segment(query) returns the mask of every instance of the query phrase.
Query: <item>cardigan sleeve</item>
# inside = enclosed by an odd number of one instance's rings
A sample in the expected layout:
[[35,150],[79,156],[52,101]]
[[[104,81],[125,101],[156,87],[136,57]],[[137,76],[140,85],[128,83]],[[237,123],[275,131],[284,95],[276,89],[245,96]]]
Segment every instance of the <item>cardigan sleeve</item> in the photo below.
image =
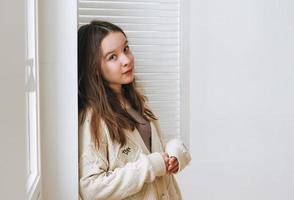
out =
[[170,155],[168,156],[172,156],[176,157],[179,163],[179,168],[177,172],[177,173],[181,171],[188,165],[191,160],[191,156],[187,148],[183,142],[179,139],[170,139],[172,140],[168,141],[165,147],[165,151]]
[[[79,141],[81,149],[79,153],[79,183],[80,195],[83,200],[120,200],[132,195],[140,191],[145,183],[154,181],[157,176],[162,176],[166,174],[166,170],[164,161],[160,153],[157,152],[147,155],[141,153],[136,161],[127,163],[127,164],[120,168],[116,168],[112,171],[109,170],[109,166],[107,158],[107,142],[101,142],[98,152],[91,143],[89,137],[90,133],[89,125],[89,121],[86,120],[79,132],[80,137]],[[101,129],[105,131],[105,128]]]
[[159,138],[163,147],[163,149],[170,157],[172,156],[176,157],[179,163],[179,168],[176,174],[181,171],[189,164],[191,160],[191,156],[188,149],[185,145],[182,140],[175,138],[177,139],[172,139],[167,142],[165,142],[164,136],[161,129],[159,122],[155,120],[154,123],[156,127]]

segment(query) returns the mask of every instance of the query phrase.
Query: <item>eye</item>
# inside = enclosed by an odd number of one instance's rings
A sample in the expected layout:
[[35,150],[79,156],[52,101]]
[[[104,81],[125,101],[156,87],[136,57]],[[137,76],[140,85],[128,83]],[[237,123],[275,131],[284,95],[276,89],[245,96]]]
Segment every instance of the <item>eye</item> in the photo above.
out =
[[116,60],[117,56],[114,54],[113,54],[109,56],[108,60]]
[[129,45],[125,46],[124,51],[125,52],[127,52],[129,50],[129,46],[127,46]]

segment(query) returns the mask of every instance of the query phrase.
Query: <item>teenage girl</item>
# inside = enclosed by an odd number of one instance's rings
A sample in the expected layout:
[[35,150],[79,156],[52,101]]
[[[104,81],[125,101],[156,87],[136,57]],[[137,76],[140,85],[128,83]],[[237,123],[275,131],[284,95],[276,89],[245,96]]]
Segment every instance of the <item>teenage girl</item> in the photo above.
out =
[[188,164],[191,159],[189,152],[183,143],[178,139],[174,139],[164,144],[156,117],[148,105],[147,99],[137,88],[134,73],[134,57],[128,44],[127,36],[122,29],[111,23],[103,21],[92,21],[91,23],[81,26],[78,31],[78,91],[79,125],[79,188],[80,198],[86,200],[118,200],[122,199],[135,200],[159,200],[163,199],[174,200],[182,199],[180,191],[173,174],[178,173]]

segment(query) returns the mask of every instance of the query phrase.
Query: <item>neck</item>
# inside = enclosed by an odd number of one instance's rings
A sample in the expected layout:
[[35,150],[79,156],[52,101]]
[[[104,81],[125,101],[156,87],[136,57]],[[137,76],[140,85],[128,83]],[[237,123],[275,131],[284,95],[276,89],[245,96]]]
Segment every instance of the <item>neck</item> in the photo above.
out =
[[118,85],[111,85],[109,86],[113,89],[116,94],[118,99],[123,107],[124,108],[129,108],[130,106],[129,102],[125,98],[122,93],[122,85],[120,84]]
[[124,109],[126,109],[130,107],[129,101],[121,94],[118,94],[117,96],[120,103]]
[[120,84],[109,84],[109,86],[113,89],[115,93],[120,94],[122,93],[122,85]]

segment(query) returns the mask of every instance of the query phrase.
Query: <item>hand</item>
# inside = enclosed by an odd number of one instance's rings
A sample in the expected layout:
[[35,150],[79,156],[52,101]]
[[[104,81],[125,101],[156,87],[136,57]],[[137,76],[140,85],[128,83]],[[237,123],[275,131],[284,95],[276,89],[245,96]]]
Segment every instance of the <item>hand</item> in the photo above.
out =
[[165,152],[161,152],[161,154],[164,160],[166,168],[166,171],[168,171],[169,163],[169,155]]
[[173,156],[169,157],[169,155],[165,152],[161,152],[161,154],[165,162],[166,168],[166,170],[168,174],[175,173],[177,172],[179,168],[179,164],[177,158]]
[[167,172],[170,173],[175,173],[177,172],[179,168],[179,164],[177,158],[173,156],[172,156],[169,158]]

